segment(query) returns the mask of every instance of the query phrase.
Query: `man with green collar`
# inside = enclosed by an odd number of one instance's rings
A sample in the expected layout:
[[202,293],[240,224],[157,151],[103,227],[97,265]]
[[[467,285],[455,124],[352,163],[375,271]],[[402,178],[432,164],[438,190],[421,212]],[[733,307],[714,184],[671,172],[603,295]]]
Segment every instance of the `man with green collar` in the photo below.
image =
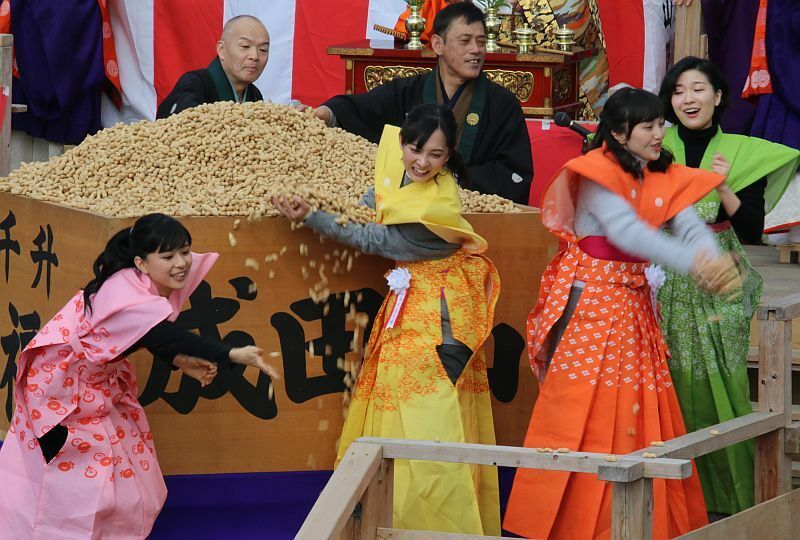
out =
[[435,16],[430,46],[438,58],[438,65],[432,72],[406,78],[396,78],[364,94],[335,96],[316,109],[315,115],[330,126],[337,126],[377,143],[385,124],[402,125],[407,112],[417,104],[432,102],[447,103],[453,111],[458,124],[458,149],[465,162],[469,179],[459,178],[460,185],[483,193],[496,194],[527,205],[533,172],[530,142],[521,107],[515,95],[501,86],[489,80],[482,71],[486,50],[485,18],[483,12],[471,2],[458,2],[445,7]]
[[229,20],[224,26],[221,37],[217,44],[217,56],[207,68],[188,72],[181,76],[172,91],[158,107],[157,118],[164,118],[170,115],[201,104],[221,101],[250,102],[263,100],[262,94],[254,84],[265,68],[269,54],[270,38],[267,29],[257,18],[249,15],[240,15]]

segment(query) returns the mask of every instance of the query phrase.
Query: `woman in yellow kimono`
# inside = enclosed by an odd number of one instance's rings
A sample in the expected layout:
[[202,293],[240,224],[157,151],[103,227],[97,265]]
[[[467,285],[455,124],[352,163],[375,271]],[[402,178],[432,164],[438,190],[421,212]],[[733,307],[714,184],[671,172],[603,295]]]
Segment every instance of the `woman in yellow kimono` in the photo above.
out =
[[[367,191],[362,202],[376,208],[376,222],[344,227],[335,223],[336,216],[315,210],[299,197],[274,199],[274,204],[288,219],[301,220],[315,231],[368,253],[397,260],[397,267],[386,275],[390,290],[375,320],[365,359],[357,381],[340,440],[337,460],[342,458],[352,441],[361,436],[494,444],[495,438],[483,345],[491,330],[495,305],[500,292],[499,277],[493,263],[481,254],[488,246],[462,216],[456,174],[463,182],[465,171],[455,147],[456,125],[453,113],[445,105],[423,104],[411,109],[402,128],[386,125],[377,152],[374,190]],[[396,460],[394,475],[394,526],[409,529],[490,535],[500,534],[498,481],[495,467],[450,463]]]

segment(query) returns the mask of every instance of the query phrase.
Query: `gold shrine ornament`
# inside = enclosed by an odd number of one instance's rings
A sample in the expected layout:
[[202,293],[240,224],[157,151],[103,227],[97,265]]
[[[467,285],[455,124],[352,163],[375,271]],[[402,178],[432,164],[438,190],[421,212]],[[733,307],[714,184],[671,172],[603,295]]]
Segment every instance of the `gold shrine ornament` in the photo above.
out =
[[467,123],[472,126],[474,126],[478,124],[479,120],[479,116],[478,114],[473,112],[474,113],[469,113],[466,118]]

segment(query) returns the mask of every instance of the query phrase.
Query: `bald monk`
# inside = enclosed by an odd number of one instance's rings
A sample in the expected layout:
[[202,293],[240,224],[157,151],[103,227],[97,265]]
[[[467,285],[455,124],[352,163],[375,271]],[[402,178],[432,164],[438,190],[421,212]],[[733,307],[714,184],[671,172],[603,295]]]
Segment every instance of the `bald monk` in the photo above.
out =
[[157,118],[163,118],[201,104],[221,101],[250,102],[263,100],[262,94],[254,84],[264,70],[269,57],[270,37],[266,27],[255,17],[248,15],[241,15],[232,18],[225,24],[220,39],[217,44],[217,55],[207,68],[188,72],[181,76],[172,91],[160,104],[157,111]]

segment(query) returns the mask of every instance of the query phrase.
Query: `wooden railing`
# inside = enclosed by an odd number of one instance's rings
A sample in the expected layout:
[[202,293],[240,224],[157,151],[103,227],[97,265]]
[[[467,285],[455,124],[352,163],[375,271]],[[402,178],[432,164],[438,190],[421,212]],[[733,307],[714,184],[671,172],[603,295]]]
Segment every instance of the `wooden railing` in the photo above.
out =
[[613,456],[586,452],[543,453],[527,448],[371,438],[358,438],[350,447],[297,534],[296,539],[315,540],[342,538],[398,540],[405,539],[451,539],[484,538],[480,536],[392,529],[393,459],[408,459],[554,470],[596,474],[599,480],[612,482],[612,539],[636,540],[651,538],[653,478],[684,479],[693,474],[690,460],[748,439],[756,439],[755,473],[756,503],[765,503],[686,535],[694,539],[731,538],[725,527],[740,532],[761,527],[759,516],[769,516],[780,522],[778,529],[770,532],[770,538],[791,538],[800,500],[796,492],[791,494],[791,463],[787,454],[800,451],[800,423],[791,422],[791,401],[792,319],[800,315],[800,292],[773,303],[759,306],[757,314],[760,334],[758,408],[753,413],[700,430],[630,454]]

